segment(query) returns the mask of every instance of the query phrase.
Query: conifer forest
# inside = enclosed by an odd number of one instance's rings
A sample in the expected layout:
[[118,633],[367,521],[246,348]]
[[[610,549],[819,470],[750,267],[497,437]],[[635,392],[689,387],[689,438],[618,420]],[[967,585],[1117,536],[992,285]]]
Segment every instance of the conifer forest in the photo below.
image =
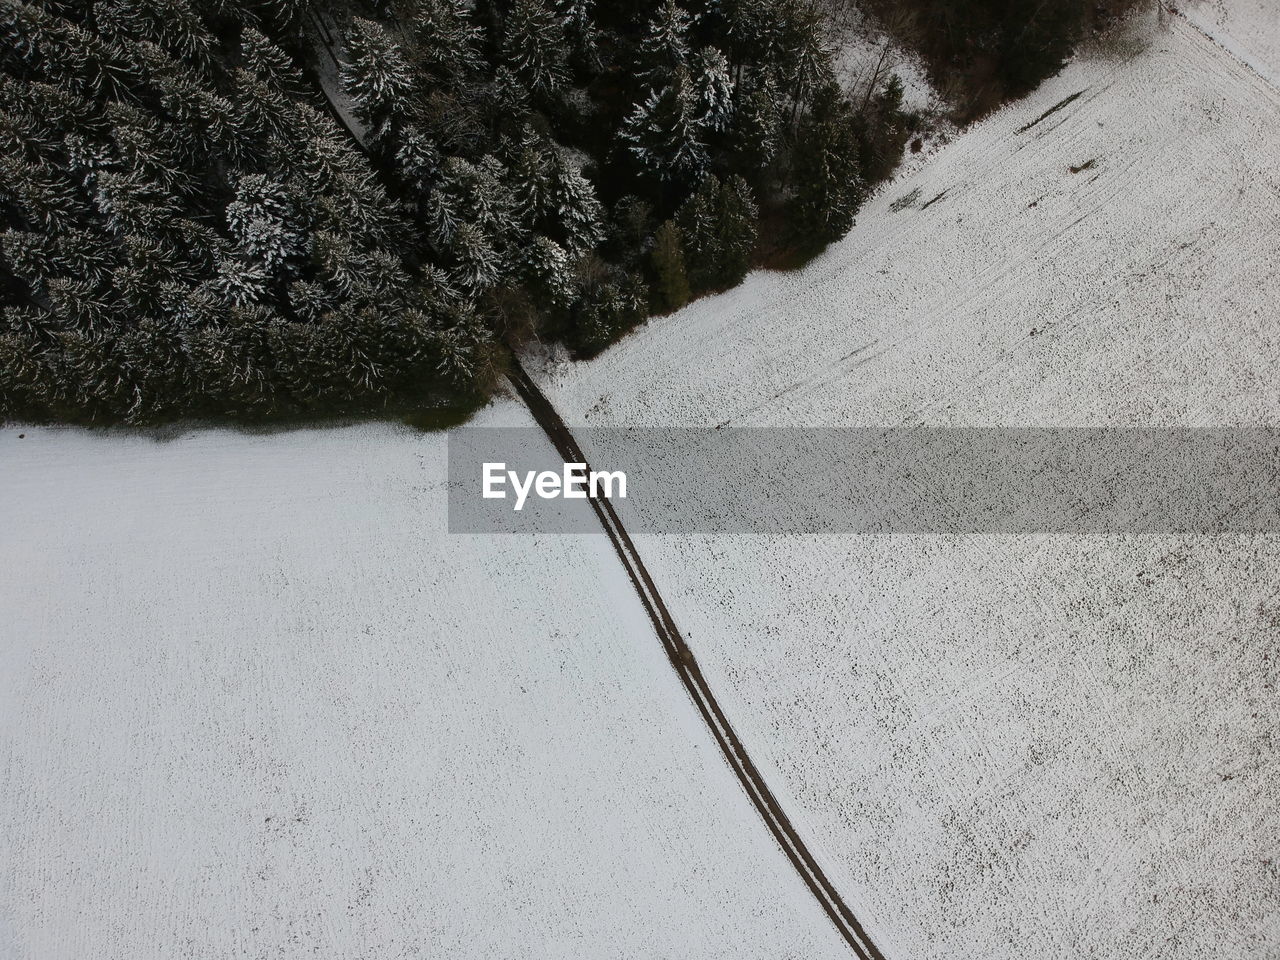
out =
[[533,337],[564,343],[578,357],[597,352],[652,314],[673,311],[695,296],[735,286],[752,267],[797,264],[848,231],[869,188],[893,170],[914,123],[894,77],[855,97],[837,84],[826,13],[806,0],[82,0],[0,0],[0,227],[0,419],[151,424],[183,418],[260,420],[385,413],[473,403],[495,383],[507,347]]

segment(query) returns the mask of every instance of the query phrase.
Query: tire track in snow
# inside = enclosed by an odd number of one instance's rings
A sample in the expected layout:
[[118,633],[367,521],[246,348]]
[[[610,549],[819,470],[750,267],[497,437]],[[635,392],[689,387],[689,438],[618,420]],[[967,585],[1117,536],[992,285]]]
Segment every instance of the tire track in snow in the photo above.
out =
[[[670,660],[737,778],[791,863],[857,957],[863,960],[886,960],[819,865],[764,780],[720,706],[657,589],[638,552],[608,499],[588,499],[615,549]],[[589,463],[564,421],[513,355],[510,382],[565,461]]]

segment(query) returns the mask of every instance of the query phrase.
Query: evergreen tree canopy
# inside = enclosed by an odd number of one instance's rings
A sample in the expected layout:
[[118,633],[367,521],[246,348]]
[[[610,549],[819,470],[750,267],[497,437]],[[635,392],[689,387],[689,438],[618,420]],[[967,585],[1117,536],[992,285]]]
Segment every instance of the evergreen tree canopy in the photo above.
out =
[[809,0],[733,0],[612,4],[581,0],[383,0],[309,8],[300,0],[0,0],[0,417],[143,422],[189,416],[274,417],[376,411],[480,396],[491,375],[495,344],[538,330],[585,354],[602,348],[648,315],[740,281],[756,260],[761,221],[773,236],[834,239],[851,225],[869,171],[890,167],[905,126],[891,87],[859,108],[835,86],[823,20]]

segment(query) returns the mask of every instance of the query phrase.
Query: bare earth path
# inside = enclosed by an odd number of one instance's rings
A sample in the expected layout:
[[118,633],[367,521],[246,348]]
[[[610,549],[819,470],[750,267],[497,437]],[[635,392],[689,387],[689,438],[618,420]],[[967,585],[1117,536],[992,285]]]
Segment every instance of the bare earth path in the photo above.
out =
[[[862,960],[885,960],[883,956],[827,877],[770,790],[722,710],[666,606],[635,547],[609,500],[590,498],[590,502],[623,565],[679,677],[716,740],[724,756],[771,832],[851,949]],[[514,358],[510,382],[565,461],[587,463],[587,459],[551,403]]]

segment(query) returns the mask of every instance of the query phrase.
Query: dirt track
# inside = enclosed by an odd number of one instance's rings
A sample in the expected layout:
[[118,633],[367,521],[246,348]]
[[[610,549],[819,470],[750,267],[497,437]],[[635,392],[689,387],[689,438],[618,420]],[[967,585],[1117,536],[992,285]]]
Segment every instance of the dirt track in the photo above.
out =
[[[723,712],[609,500],[591,498],[591,504],[629,576],[673,666],[747,794],[797,871],[855,954],[862,960],[885,960],[883,956],[820,867],[765,782]],[[513,356],[511,379],[513,386],[566,462],[589,462],[553,406]]]

